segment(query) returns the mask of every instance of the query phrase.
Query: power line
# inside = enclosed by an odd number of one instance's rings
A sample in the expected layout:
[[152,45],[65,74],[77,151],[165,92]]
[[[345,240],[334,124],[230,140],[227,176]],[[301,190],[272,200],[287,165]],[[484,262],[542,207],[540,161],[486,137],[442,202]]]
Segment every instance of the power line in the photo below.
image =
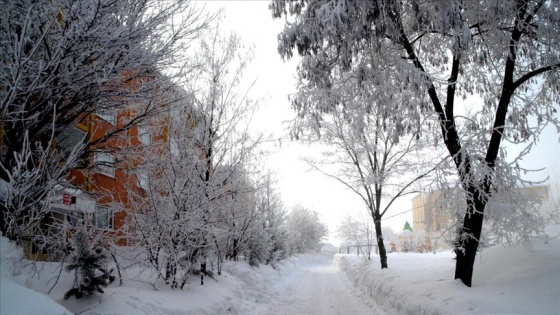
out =
[[382,221],[386,219],[391,219],[389,218],[395,217],[400,215],[423,207],[423,206],[424,205],[420,206],[406,210],[402,212],[398,213],[388,217],[384,217],[380,220]]

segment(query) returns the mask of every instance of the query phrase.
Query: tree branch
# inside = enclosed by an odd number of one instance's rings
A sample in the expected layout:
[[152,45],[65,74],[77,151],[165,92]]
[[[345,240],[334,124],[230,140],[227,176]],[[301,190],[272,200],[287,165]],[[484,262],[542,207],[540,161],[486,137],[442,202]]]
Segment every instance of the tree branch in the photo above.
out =
[[513,83],[513,88],[514,90],[530,79],[534,77],[547,71],[558,69],[560,68],[560,63],[555,64],[547,66],[536,69],[527,73],[518,79]]

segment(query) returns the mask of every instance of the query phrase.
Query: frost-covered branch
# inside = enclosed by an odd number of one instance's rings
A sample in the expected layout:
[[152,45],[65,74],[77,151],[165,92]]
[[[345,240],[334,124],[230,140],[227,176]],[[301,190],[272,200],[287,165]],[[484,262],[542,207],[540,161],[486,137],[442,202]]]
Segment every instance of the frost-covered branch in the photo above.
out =
[[[378,111],[394,123],[387,128],[398,138],[415,135],[426,123],[440,128],[439,140],[443,142],[453,161],[459,183],[464,191],[465,202],[461,222],[462,226],[456,246],[458,250],[456,277],[471,286],[472,268],[484,220],[486,206],[496,190],[513,189],[510,174],[520,175],[501,149],[503,141],[512,137],[516,143],[534,141],[545,124],[559,126],[555,107],[560,100],[557,85],[559,55],[558,44],[559,2],[539,0],[498,2],[460,1],[401,1],[313,0],[291,1],[273,0],[270,8],[274,17],[294,16],[294,23],[288,23],[279,37],[279,53],[284,58],[292,58],[294,49],[303,58],[298,69],[300,93],[291,104],[298,114],[294,130],[299,131],[304,123],[314,131],[320,129],[335,108],[346,101],[337,97],[337,89],[350,78],[356,78],[359,84],[379,91],[375,105]],[[541,224],[524,221],[522,233],[537,232]],[[456,118],[468,111],[471,123],[466,125]],[[407,93],[397,106],[392,99]],[[423,118],[432,116],[438,120],[437,124]],[[371,104],[363,103],[364,112],[368,112]],[[357,120],[353,124],[358,130],[363,122]],[[537,118],[537,124],[529,123],[532,116]],[[513,230],[522,227],[512,223]]]

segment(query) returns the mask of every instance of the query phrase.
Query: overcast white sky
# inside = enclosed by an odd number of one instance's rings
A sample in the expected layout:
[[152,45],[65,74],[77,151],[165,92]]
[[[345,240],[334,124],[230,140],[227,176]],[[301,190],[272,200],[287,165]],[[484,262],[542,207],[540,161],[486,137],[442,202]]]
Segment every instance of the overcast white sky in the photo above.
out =
[[[225,18],[221,24],[222,33],[235,32],[246,45],[254,45],[255,58],[245,76],[246,81],[258,80],[252,91],[252,97],[267,97],[266,103],[253,120],[256,129],[274,132],[276,137],[286,136],[284,121],[291,119],[294,114],[290,107],[288,95],[295,92],[295,75],[298,60],[283,62],[277,51],[277,35],[283,29],[284,21],[272,19],[268,6],[270,1],[266,0],[254,1],[197,1],[197,5],[206,5],[207,11],[213,11],[223,7],[225,11]],[[284,203],[289,207],[299,204],[317,211],[332,233],[330,239],[336,246],[338,242],[333,235],[341,217],[349,213],[365,212],[364,204],[356,195],[347,190],[340,184],[316,172],[307,172],[307,165],[298,157],[317,151],[297,143],[284,142],[281,148],[267,159],[270,168],[278,170],[279,187]],[[553,128],[548,128],[540,143],[524,161],[533,168],[547,167],[550,174],[552,168],[556,173],[560,172],[558,136]],[[386,215],[382,225],[391,226],[394,231],[400,231],[407,220],[412,224],[412,211],[396,215],[412,208],[409,197],[395,204]],[[546,174],[540,173],[537,178],[544,178]]]
[[[268,9],[269,1],[197,1],[198,5],[205,4],[208,11],[215,10],[221,7],[225,8],[225,19],[220,23],[222,32],[235,32],[246,45],[253,45],[255,57],[245,76],[247,82],[258,79],[251,93],[253,97],[266,97],[266,102],[253,120],[254,128],[262,131],[273,132],[276,138],[287,137],[286,126],[283,122],[291,119],[294,115],[288,100],[288,95],[296,92],[295,83],[295,76],[298,60],[283,61],[277,51],[277,35],[283,28],[284,22],[280,20],[273,20]],[[330,233],[330,241],[336,245],[339,243],[333,235],[341,217],[349,213],[358,213],[366,211],[362,201],[340,184],[316,172],[309,172],[306,163],[300,160],[300,156],[304,156],[318,151],[301,144],[283,140],[282,146],[267,158],[267,164],[273,170],[277,170],[278,188],[288,209],[295,205],[300,204],[318,212],[323,222],[328,225]],[[410,211],[407,216],[402,215],[386,222],[396,230],[402,229],[406,220],[412,223],[412,216]],[[402,205],[395,207],[394,214],[410,208],[410,202],[406,200]]]

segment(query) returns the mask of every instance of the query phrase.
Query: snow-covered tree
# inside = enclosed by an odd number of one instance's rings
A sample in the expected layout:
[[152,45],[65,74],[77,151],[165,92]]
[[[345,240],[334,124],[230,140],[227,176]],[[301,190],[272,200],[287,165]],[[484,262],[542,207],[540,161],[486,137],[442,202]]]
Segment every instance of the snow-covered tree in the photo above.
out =
[[252,179],[258,169],[251,167],[260,138],[253,139],[248,130],[248,122],[258,103],[249,99],[240,86],[244,70],[250,59],[250,51],[243,50],[240,40],[234,35],[223,37],[215,30],[210,30],[197,41],[198,46],[186,67],[192,70],[179,79],[175,91],[177,100],[160,120],[146,124],[147,133],[155,135],[163,123],[165,131],[163,138],[141,148],[134,166],[137,175],[145,184],[141,191],[129,190],[132,202],[128,215],[133,218],[130,230],[147,255],[152,268],[158,273],[158,277],[173,287],[182,288],[188,281],[188,276],[195,273],[210,274],[206,266],[208,260],[217,262],[218,274],[226,256],[233,258],[245,250],[249,233],[256,216],[254,200],[255,187]]
[[[387,115],[376,106],[378,95],[384,93],[367,84],[352,74],[344,77],[337,84],[330,87],[329,91],[309,89],[302,83],[299,93],[292,98],[294,103],[319,104],[323,102],[337,104],[330,107],[328,112],[319,117],[313,115],[296,117],[293,137],[326,144],[329,148],[324,151],[320,159],[305,159],[314,169],[338,181],[357,195],[365,204],[369,215],[374,225],[380,257],[381,268],[388,267],[381,225],[382,218],[397,199],[418,191],[418,182],[426,178],[439,164],[433,162],[438,156],[435,152],[423,151],[429,138],[425,135],[399,137],[396,131],[406,125],[406,120],[394,120],[386,119]],[[409,95],[405,93],[390,100],[382,100],[397,105]],[[310,133],[303,132],[303,128],[311,129]],[[423,131],[429,135],[430,131]]]
[[145,182],[143,189],[139,191],[132,189],[128,189],[128,204],[122,204],[122,210],[127,211],[128,225],[125,229],[133,234],[127,236],[132,243],[139,247],[145,255],[153,272],[167,284],[175,288],[182,287],[187,283],[189,275],[200,269],[205,257],[209,250],[210,242],[205,237],[211,231],[204,215],[210,206],[210,200],[203,195],[207,188],[202,178],[205,167],[205,161],[201,161],[198,157],[198,151],[193,147],[185,152],[186,148],[181,147],[181,152],[172,153],[163,151],[158,152],[156,164],[148,164],[137,170],[142,172]]
[[267,232],[265,222],[259,221],[259,223],[263,223],[263,225],[251,230],[250,234],[247,240],[247,246],[245,250],[245,258],[249,264],[254,267],[266,262],[269,257],[271,250],[271,243],[270,236]]
[[23,239],[30,237],[33,245],[38,247],[42,251],[47,246],[54,246],[54,239],[47,234],[45,229],[40,229],[40,226],[46,224],[43,220],[55,202],[57,196],[63,188],[68,186],[68,182],[64,180],[70,170],[78,166],[83,146],[80,142],[73,145],[63,152],[51,149],[55,142],[54,125],[49,129],[45,129],[50,135],[45,147],[29,145],[33,141],[28,133],[23,135],[23,144],[21,149],[12,159],[11,165],[7,168],[0,164],[0,169],[4,169],[7,180],[0,179],[0,207],[3,213],[1,217],[2,231],[9,238],[19,243]]
[[92,249],[89,243],[88,236],[85,228],[81,228],[73,235],[72,240],[73,251],[65,268],[66,270],[75,272],[75,279],[73,288],[65,293],[64,298],[67,299],[73,296],[80,298],[91,294],[97,291],[104,294],[103,289],[114,281],[115,277],[111,274],[112,270],[108,269],[108,263],[109,257],[107,252],[102,248]]
[[259,217],[259,221],[254,227],[250,240],[252,245],[249,248],[249,256],[256,258],[254,262],[269,264],[275,267],[277,262],[290,256],[291,254],[289,240],[286,229],[286,211],[279,194],[273,186],[270,173],[265,178],[263,183],[257,193],[257,209]]
[[557,172],[552,172],[551,178],[549,182],[550,184],[548,188],[548,194],[544,200],[540,210],[544,217],[547,222],[547,225],[556,225],[560,224],[560,177]]
[[[181,62],[189,42],[208,21],[188,0],[67,1],[63,0],[40,2],[26,0],[0,1],[0,7],[3,18],[0,22],[0,138],[0,178],[11,195],[2,197],[0,205],[0,229],[8,238],[17,239],[22,231],[20,213],[27,211],[26,200],[32,199],[41,204],[32,213],[38,217],[28,217],[24,220],[39,221],[48,211],[53,188],[68,175],[68,169],[76,166],[87,167],[85,160],[94,148],[98,149],[109,140],[129,129],[145,117],[157,112],[160,104],[154,96],[169,87],[168,81],[161,80],[160,69],[170,70],[173,65]],[[95,139],[73,136],[73,126],[78,123],[88,124],[91,114],[112,115],[125,108],[129,111],[126,119],[118,122],[114,131]],[[69,159],[76,153],[76,141],[85,143],[79,147],[79,165]],[[23,191],[16,188],[24,177],[27,181],[27,190]]]
[[220,199],[221,205],[213,215],[212,226],[212,238],[214,241],[214,253],[217,257],[218,267],[218,274],[221,274],[221,269],[224,259],[236,260],[251,247],[250,241],[254,229],[259,226],[260,218],[256,205],[256,200],[257,188],[248,176],[249,172],[245,171],[243,165],[238,165],[230,172],[220,174],[230,176],[222,181],[227,183],[228,190],[223,194],[226,196]]
[[367,259],[371,259],[371,248],[376,245],[376,236],[374,227],[371,225],[370,220],[359,217],[355,218],[349,215],[342,218],[340,223],[336,229],[336,235],[340,238],[351,244],[363,246],[366,250],[365,255]]
[[[518,143],[537,141],[539,133],[546,124],[560,125],[555,108],[560,100],[558,90],[559,48],[560,2],[547,0],[483,1],[430,0],[426,1],[361,0],[275,0],[270,7],[274,17],[294,16],[279,36],[279,52],[283,58],[291,58],[295,49],[303,58],[298,70],[302,83],[311,89],[328,91],[339,82],[340,73],[349,73],[384,92],[376,104],[386,120],[404,122],[391,127],[397,137],[419,134],[426,114],[437,118],[441,139],[451,158],[465,199],[465,205],[455,246],[457,255],[455,278],[461,279],[465,285],[471,286],[473,267],[484,220],[486,206],[493,192],[511,190],[520,183],[520,173],[513,158],[506,156],[502,146],[503,141]],[[301,102],[292,104],[300,116],[321,116],[339,104],[335,99],[331,102]],[[529,230],[538,230],[542,227],[533,212],[524,224]],[[404,98],[400,104],[382,101],[402,93],[411,93],[415,97]]]
[[317,212],[300,205],[297,205],[292,208],[287,217],[287,229],[293,253],[297,254],[301,253],[318,252],[321,250],[321,244],[323,240],[328,234],[328,228],[321,222]]
[[191,66],[195,71],[184,77],[182,83],[193,96],[190,101],[196,115],[196,125],[194,129],[194,146],[199,149],[201,159],[207,163],[202,179],[210,190],[204,192],[205,197],[217,205],[207,208],[204,218],[216,231],[225,226],[226,236],[231,242],[226,248],[226,255],[234,257],[244,249],[240,247],[244,242],[249,228],[256,215],[254,204],[254,189],[250,180],[257,170],[250,166],[256,164],[255,155],[259,150],[258,145],[262,140],[260,136],[254,137],[249,133],[249,123],[260,101],[252,99],[247,95],[253,85],[243,85],[243,76],[246,68],[252,59],[252,50],[244,47],[239,37],[234,34],[224,36],[216,29],[207,32],[205,37],[198,41],[199,46]]

